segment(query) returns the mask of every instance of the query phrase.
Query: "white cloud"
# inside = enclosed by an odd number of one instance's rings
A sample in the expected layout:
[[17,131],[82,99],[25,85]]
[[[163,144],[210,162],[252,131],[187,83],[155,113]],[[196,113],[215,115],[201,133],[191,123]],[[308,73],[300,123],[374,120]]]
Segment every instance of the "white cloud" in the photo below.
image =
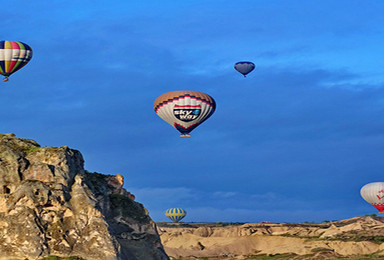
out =
[[235,192],[231,192],[233,191],[227,192],[217,191],[219,192],[214,192],[212,195],[213,197],[218,198],[228,198],[236,196],[239,193]]

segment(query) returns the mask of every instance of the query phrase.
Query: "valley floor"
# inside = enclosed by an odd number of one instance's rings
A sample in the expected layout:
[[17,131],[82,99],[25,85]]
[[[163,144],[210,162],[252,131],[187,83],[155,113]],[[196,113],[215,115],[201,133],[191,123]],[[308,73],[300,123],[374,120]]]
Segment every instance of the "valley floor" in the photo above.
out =
[[159,233],[166,253],[174,260],[189,260],[193,259],[208,260],[251,260],[274,259],[378,259],[384,259],[384,218],[367,216],[326,223],[182,223],[176,224],[164,223],[157,223]]

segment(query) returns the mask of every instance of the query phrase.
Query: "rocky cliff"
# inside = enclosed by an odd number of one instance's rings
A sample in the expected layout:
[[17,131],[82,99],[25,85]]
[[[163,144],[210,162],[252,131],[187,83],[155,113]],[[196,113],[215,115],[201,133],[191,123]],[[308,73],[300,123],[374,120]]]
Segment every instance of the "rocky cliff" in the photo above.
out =
[[198,258],[211,259],[241,259],[245,260],[270,259],[345,259],[384,259],[384,217],[357,217],[356,218],[328,223],[250,223],[239,225],[231,225],[223,226],[219,224],[209,223],[171,224],[159,223],[159,231],[165,250],[172,259],[194,259]]
[[80,152],[66,147],[42,147],[33,140],[16,138],[14,134],[0,135],[0,259],[6,260],[47,259],[65,259],[120,260],[164,260],[169,259],[163,249],[155,226],[143,205],[134,201],[134,196],[123,188],[123,176],[104,175],[85,171],[83,165],[84,161]]

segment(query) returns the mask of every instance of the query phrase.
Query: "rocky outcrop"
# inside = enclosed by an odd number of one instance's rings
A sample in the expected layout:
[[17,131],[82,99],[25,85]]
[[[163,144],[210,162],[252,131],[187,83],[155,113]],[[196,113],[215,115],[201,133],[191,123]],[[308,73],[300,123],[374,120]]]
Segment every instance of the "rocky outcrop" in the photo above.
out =
[[13,134],[0,135],[0,259],[39,259],[53,255],[61,257],[78,256],[70,259],[115,260],[164,260],[169,259],[164,251],[154,224],[143,205],[134,201],[135,197],[123,188],[123,176],[119,175],[114,176],[86,172],[83,167],[84,161],[80,152],[66,147],[42,147],[33,140],[16,138]]
[[197,257],[205,257],[209,259],[254,259],[250,256],[279,255],[279,259],[332,259],[341,257],[344,259],[350,257],[354,259],[361,257],[368,257],[376,259],[384,259],[384,218],[378,217],[357,217],[352,219],[327,223],[312,224],[308,223],[250,223],[239,225],[220,226],[212,223],[190,224],[168,224],[160,223],[159,231],[163,245],[168,255],[174,258],[193,259]]

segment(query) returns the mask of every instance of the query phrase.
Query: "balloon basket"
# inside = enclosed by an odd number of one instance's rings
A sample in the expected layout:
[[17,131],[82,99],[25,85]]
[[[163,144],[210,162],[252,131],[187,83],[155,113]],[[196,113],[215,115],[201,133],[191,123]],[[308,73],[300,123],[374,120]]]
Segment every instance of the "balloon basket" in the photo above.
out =
[[7,77],[2,80],[5,82],[9,81],[9,80]]
[[181,134],[180,137],[191,137],[191,135],[189,134]]

